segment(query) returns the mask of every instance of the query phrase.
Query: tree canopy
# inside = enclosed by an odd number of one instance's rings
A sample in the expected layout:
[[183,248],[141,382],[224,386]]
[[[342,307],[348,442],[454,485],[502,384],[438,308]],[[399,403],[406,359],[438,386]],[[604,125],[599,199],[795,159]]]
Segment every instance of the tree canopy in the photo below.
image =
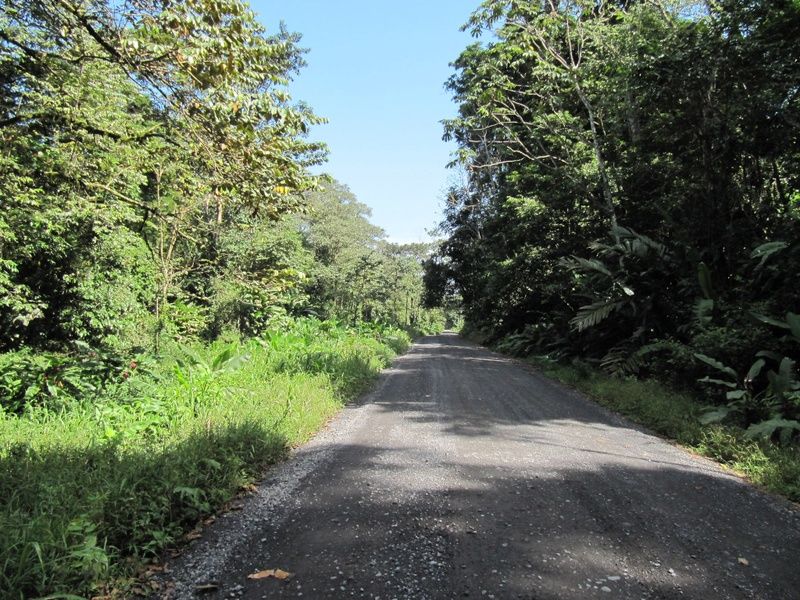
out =
[[[462,294],[466,321],[490,341],[506,340],[515,351],[582,358],[617,373],[661,376],[683,387],[702,388],[714,399],[713,383],[695,383],[709,368],[707,357],[739,374],[732,400],[748,399],[748,406],[734,410],[745,423],[800,415],[794,366],[798,337],[788,334],[800,311],[800,301],[792,275],[800,265],[800,47],[800,5],[790,0],[699,3],[662,1],[624,2],[585,0],[522,2],[487,0],[476,10],[465,27],[491,41],[471,45],[457,58],[448,87],[459,106],[458,116],[445,122],[445,136],[458,144],[454,163],[465,169],[467,184],[452,188],[441,229],[446,238],[428,273],[430,302],[441,301],[445,289]],[[745,376],[762,350],[767,364]]]

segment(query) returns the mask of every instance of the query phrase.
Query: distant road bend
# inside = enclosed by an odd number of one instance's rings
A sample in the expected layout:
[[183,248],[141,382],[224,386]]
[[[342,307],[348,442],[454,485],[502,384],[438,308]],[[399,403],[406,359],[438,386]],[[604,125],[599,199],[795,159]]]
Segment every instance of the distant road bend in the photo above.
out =
[[[787,502],[767,496],[706,460],[697,458],[644,431],[516,362],[471,344],[451,333],[423,339],[384,373],[374,391],[339,416],[317,438],[274,469],[241,509],[219,518],[168,570],[170,597],[179,598],[413,598],[637,599],[716,598],[800,599],[800,514]],[[293,573],[291,580],[248,579],[248,574],[275,567]]]

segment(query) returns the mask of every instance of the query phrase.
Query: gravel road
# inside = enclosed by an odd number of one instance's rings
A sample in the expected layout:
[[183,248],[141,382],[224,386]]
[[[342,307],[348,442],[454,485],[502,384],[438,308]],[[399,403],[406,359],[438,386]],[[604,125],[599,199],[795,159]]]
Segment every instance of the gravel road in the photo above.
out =
[[[800,513],[788,503],[761,493],[711,462],[688,454],[513,360],[468,343],[452,333],[423,339],[384,373],[372,392],[344,411],[319,436],[270,471],[258,490],[244,499],[242,508],[222,516],[167,569],[168,584],[162,598],[371,598],[521,598],[532,599],[639,598],[725,598],[800,599]],[[247,579],[253,572],[274,567],[293,573],[291,580]]]

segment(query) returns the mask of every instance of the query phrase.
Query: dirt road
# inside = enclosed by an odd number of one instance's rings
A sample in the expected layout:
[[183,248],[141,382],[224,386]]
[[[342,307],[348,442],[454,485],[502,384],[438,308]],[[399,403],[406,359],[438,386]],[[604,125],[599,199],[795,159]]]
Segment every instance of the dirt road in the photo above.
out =
[[[197,586],[211,582],[219,586],[200,595],[207,598],[523,598],[538,599],[617,598],[733,598],[800,599],[800,515],[787,503],[762,494],[710,462],[676,448],[513,361],[447,334],[423,339],[385,373],[374,390],[357,405],[346,409],[322,434],[273,471],[241,509],[220,518],[170,569],[173,598],[196,598]],[[290,581],[247,579],[248,573],[275,567],[294,573]]]

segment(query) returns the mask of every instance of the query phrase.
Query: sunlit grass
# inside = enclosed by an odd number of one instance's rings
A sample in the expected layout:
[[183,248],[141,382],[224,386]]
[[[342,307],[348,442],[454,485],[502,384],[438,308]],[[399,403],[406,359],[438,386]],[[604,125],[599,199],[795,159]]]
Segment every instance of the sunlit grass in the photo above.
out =
[[[127,399],[88,398],[60,413],[32,409],[20,417],[0,414],[0,591],[0,597],[27,598],[62,592],[87,596],[100,591],[105,583],[133,572],[142,561],[179,542],[186,531],[229,500],[238,490],[257,479],[265,467],[285,455],[289,448],[305,441],[347,401],[362,391],[391,358],[409,344],[408,336],[397,330],[381,329],[354,331],[332,324],[310,321],[296,323],[288,330],[243,343],[221,343],[174,352],[177,360],[163,359],[152,375],[143,376],[136,395]],[[214,366],[216,357],[231,358]]]

